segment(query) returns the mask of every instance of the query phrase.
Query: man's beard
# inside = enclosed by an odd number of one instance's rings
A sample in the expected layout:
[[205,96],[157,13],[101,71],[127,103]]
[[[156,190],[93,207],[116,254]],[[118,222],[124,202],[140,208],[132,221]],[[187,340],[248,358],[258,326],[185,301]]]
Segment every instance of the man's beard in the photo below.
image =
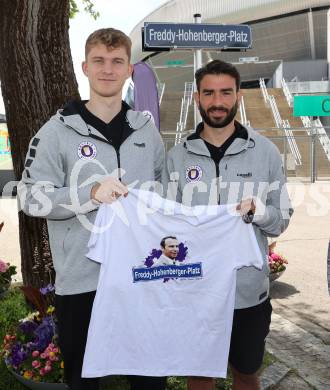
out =
[[[238,101],[237,99],[233,107],[229,110],[226,108],[222,106],[214,106],[210,107],[206,112],[203,107],[199,103],[199,110],[202,118],[205,123],[209,126],[215,128],[222,128],[227,126],[235,118],[238,108]],[[224,118],[216,120],[212,120],[210,116],[208,114],[214,110],[218,110],[216,109],[220,109],[227,113],[227,114]]]

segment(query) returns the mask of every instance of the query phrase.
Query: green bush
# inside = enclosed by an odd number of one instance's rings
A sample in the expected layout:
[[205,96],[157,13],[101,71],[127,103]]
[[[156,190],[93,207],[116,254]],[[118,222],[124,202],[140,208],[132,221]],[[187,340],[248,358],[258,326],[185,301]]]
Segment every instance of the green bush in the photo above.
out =
[[[15,325],[19,319],[23,318],[29,313],[30,309],[27,305],[23,296],[19,289],[15,288],[16,289],[10,289],[7,294],[4,298],[0,300],[0,342],[1,345],[5,335],[12,330]],[[2,359],[1,358],[0,365],[0,385],[1,390],[25,390],[26,388],[18,383],[14,377],[9,373]]]
[[19,319],[23,318],[27,315],[30,310],[26,303],[23,295],[18,288],[13,288],[8,291],[6,296],[0,300],[0,338],[2,342],[4,335],[11,330],[15,325]]
[[[101,390],[129,390],[129,387],[128,383],[124,377],[115,376],[113,377],[108,377],[103,379],[102,383]],[[167,381],[167,390],[186,390],[186,377],[169,377]],[[216,384],[216,390],[231,390],[231,378],[229,377],[226,379],[217,379]]]

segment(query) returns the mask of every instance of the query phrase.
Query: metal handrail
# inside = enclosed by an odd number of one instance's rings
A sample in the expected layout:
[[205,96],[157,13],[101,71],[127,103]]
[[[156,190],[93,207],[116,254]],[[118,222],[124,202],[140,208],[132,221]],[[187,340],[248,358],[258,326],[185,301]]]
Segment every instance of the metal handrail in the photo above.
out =
[[158,86],[159,102],[159,107],[161,104],[164,93],[165,87],[165,83],[160,83]]
[[329,137],[326,132],[319,118],[314,121],[314,124],[317,126],[313,129],[315,129],[317,133],[321,144],[329,161],[330,161],[330,141]]
[[242,125],[246,126],[250,126],[250,122],[247,118],[245,107],[244,98],[242,95],[239,108],[240,112],[241,119],[242,123]]
[[284,78],[282,78],[281,83],[283,91],[284,94],[288,103],[289,107],[292,107],[293,105],[293,96],[290,91],[288,86]]
[[284,120],[283,123],[283,128],[288,141],[289,146],[292,154],[294,156],[295,164],[298,165],[302,165],[302,161],[301,154],[299,150],[291,128],[290,124],[288,120]]
[[[263,78],[260,78],[259,81],[261,91],[266,104],[270,106],[277,128],[282,128],[287,138],[290,149],[295,161],[295,165],[302,165],[301,155],[298,146],[291,130],[290,124],[288,120],[283,120],[278,109],[274,95],[269,95]],[[282,87],[283,85],[283,79],[282,80]]]
[[273,95],[268,95],[269,97],[268,99],[272,112],[277,128],[282,128],[283,126],[283,121],[280,114],[276,103],[275,98]]
[[265,82],[263,78],[259,78],[259,83],[262,94],[266,105],[270,104],[269,103],[269,95],[266,87]]
[[304,126],[305,127],[308,134],[309,135],[313,134],[313,133],[317,135],[319,140],[328,160],[330,161],[330,140],[324,128],[320,119],[313,121],[308,117],[306,116],[301,116],[301,119]]
[[181,108],[179,122],[177,122],[176,133],[175,141],[175,145],[181,142],[182,134],[186,127],[189,109],[189,105],[190,106],[192,102],[193,88],[193,82],[185,82],[185,87],[183,97],[181,103]]
[[[313,122],[316,127],[314,127],[312,122],[308,116],[300,116],[301,120],[306,130],[309,135],[311,134],[310,128],[313,128],[313,132],[318,135],[319,140],[328,159],[330,162],[330,140],[319,118]],[[293,96],[290,91],[288,86],[284,78],[282,78],[282,87],[283,91],[288,103],[289,107],[293,107]]]
[[267,91],[269,105],[270,105],[273,115],[277,128],[282,128],[287,138],[290,150],[294,158],[295,164],[298,165],[302,165],[302,161],[301,154],[300,152],[292,131],[291,126],[288,120],[284,120],[282,119],[274,96],[273,95],[269,95]]

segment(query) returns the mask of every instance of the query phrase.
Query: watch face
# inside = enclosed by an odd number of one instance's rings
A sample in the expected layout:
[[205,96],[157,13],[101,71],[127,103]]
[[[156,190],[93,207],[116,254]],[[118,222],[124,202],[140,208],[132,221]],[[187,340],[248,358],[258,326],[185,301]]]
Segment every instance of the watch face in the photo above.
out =
[[254,216],[253,212],[250,210],[248,213],[243,215],[242,218],[245,223],[252,223]]

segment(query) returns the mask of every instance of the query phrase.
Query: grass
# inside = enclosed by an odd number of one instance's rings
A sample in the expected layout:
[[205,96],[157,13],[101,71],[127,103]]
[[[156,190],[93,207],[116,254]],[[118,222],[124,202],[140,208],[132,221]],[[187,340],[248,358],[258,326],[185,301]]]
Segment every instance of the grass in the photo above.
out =
[[[8,293],[4,298],[0,300],[0,339],[1,345],[5,334],[13,328],[13,324],[17,323],[18,320],[26,316],[30,310],[26,304],[23,296],[21,292],[17,289],[11,289]],[[25,390],[26,388],[18,383],[14,377],[9,373],[2,359],[0,361],[0,386],[1,390]]]
[[[19,289],[15,288],[9,291],[6,297],[0,300],[0,340],[1,344],[6,333],[10,332],[10,331],[20,318],[24,318],[31,310],[27,305],[22,294]],[[15,378],[8,371],[2,359],[0,359],[0,390],[26,390],[26,387],[17,382]],[[125,377],[114,376],[105,378],[102,381],[101,390],[129,390],[129,386]],[[186,378],[182,377],[168,377],[167,390],[186,390]],[[227,379],[217,379],[216,384],[216,390],[230,390],[232,381],[229,374]],[[263,369],[273,363],[275,359],[272,355],[266,352],[265,355],[262,369]]]
[[[104,379],[102,382],[101,390],[129,390],[129,385],[125,378],[121,377],[109,377]],[[167,390],[186,390],[186,377],[169,377],[167,381]],[[232,381],[230,376],[226,379],[217,379],[216,384],[216,390],[230,390]]]

